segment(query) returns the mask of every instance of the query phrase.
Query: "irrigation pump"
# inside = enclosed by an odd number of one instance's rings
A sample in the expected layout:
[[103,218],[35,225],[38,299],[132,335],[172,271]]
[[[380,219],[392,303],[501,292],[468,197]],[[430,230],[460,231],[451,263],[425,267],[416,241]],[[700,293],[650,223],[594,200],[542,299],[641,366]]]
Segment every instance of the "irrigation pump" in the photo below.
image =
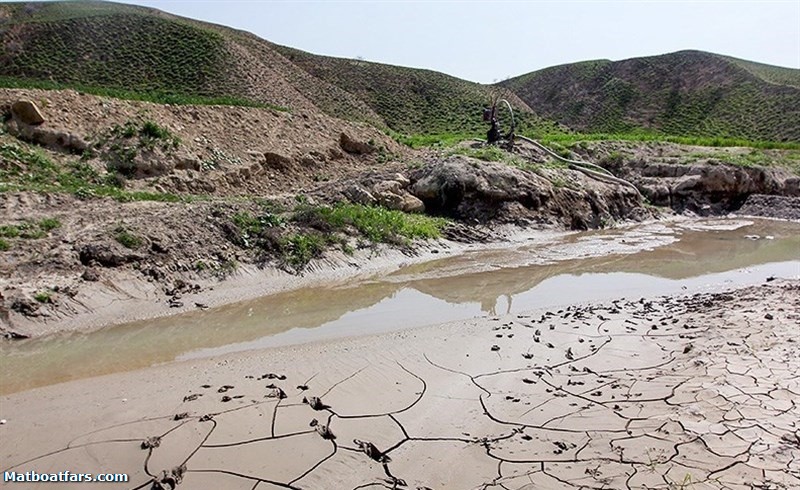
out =
[[[512,147],[514,142],[515,134],[515,121],[512,106],[506,99],[495,98],[492,102],[491,106],[484,109],[483,116],[483,120],[491,125],[487,135],[487,142],[490,144],[499,144],[497,145]],[[510,121],[509,131],[505,134],[502,133],[500,115],[499,116],[498,104],[507,107],[508,117]]]

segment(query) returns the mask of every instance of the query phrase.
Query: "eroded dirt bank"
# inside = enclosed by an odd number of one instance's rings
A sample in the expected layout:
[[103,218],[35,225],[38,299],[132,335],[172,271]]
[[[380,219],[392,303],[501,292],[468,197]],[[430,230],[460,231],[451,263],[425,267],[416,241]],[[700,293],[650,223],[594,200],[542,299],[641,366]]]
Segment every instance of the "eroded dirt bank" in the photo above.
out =
[[800,486],[800,394],[797,331],[800,321],[800,282],[786,280],[741,289],[688,296],[626,299],[502,317],[491,317],[374,337],[363,337],[169,365],[37,389],[0,398],[3,438],[26,441],[25,445],[3,445],[3,470],[48,472],[68,467],[81,472],[115,471],[130,474],[130,483],[108,488],[147,488],[154,482],[179,481],[179,488],[419,488],[506,488],[510,489],[629,488],[790,489]]
[[[212,306],[400,263],[471,244],[504,241],[509,234],[553,230],[586,230],[651,219],[677,211],[711,216],[733,212],[798,219],[800,178],[780,165],[791,165],[797,154],[775,151],[754,155],[741,149],[715,149],[713,155],[697,154],[703,149],[667,144],[598,143],[573,145],[572,154],[602,164],[636,185],[620,185],[570,169],[543,150],[519,145],[514,153],[467,143],[440,151],[413,151],[373,128],[313,113],[292,114],[266,108],[157,105],[92,96],[75,92],[1,89],[0,98],[6,134],[0,136],[0,334],[14,338],[95,327]],[[419,235],[440,237],[427,241],[386,233],[376,239],[371,222],[359,228],[347,220],[322,219],[332,206],[343,205],[400,212],[410,220],[421,216],[450,219],[434,234],[429,227]],[[22,99],[36,104],[45,122],[34,123],[10,109]]]

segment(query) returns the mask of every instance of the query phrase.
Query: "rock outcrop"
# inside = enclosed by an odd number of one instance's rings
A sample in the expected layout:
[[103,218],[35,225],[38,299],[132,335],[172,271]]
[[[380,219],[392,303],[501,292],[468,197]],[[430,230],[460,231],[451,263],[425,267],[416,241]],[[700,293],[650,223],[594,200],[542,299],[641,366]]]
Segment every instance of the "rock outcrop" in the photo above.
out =
[[654,162],[642,159],[612,168],[614,172],[634,183],[648,200],[654,205],[670,207],[680,212],[686,210],[705,215],[720,214],[737,210],[746,201],[749,196],[758,194],[800,197],[800,176],[794,175],[784,169],[754,166],[748,167],[713,162],[690,164]]
[[366,176],[362,182],[351,185],[342,191],[345,197],[353,203],[365,205],[379,205],[391,210],[397,210],[412,213],[422,213],[426,209],[423,201],[409,192],[410,179],[398,173],[386,178],[382,178],[372,175]]
[[596,228],[614,220],[644,218],[650,214],[642,207],[641,197],[630,187],[599,182],[577,172],[567,171],[568,181],[548,176],[544,169],[539,173],[499,163],[485,162],[461,156],[454,156],[438,162],[430,163],[412,174],[410,192],[422,201],[429,212],[448,216],[469,222],[493,222],[523,224],[533,222],[559,224],[575,229]]

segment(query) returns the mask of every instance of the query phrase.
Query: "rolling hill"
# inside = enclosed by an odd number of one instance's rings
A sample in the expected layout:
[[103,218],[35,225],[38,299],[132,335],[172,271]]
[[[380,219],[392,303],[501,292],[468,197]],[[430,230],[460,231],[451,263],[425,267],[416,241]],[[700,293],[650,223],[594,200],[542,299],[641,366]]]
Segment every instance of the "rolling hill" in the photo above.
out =
[[757,140],[800,141],[800,70],[771,66],[699,51],[682,51],[677,53],[619,61],[597,60],[551,67],[504,81],[501,85],[511,90],[541,115],[583,132],[624,132],[647,130],[678,136],[736,137]]
[[97,94],[167,103],[215,103],[233,105],[265,105],[300,113],[318,112],[408,135],[453,133],[479,134],[486,130],[480,112],[493,96],[503,95],[516,107],[523,131],[530,133],[560,132],[554,122],[582,132],[623,132],[648,131],[679,136],[714,136],[776,141],[799,141],[800,133],[800,71],[694,51],[614,62],[602,60],[552,67],[492,85],[478,84],[436,72],[350,59],[326,57],[275,44],[243,31],[171,15],[155,9],[105,2],[0,3],[3,51],[0,55],[0,87],[73,88]]
[[[264,104],[299,112],[319,110],[341,118],[360,121],[406,134],[421,133],[471,132],[486,130],[480,118],[482,109],[496,92],[515,98],[503,88],[481,85],[431,71],[353,60],[324,57],[277,45],[245,32],[179,17],[153,9],[106,2],[55,2],[34,4],[12,3],[0,5],[0,17],[4,26],[2,40],[5,49],[0,59],[0,75],[4,86],[74,87],[93,92],[164,102],[214,102],[240,104]],[[531,125],[543,124],[522,101],[514,100],[524,120]]]

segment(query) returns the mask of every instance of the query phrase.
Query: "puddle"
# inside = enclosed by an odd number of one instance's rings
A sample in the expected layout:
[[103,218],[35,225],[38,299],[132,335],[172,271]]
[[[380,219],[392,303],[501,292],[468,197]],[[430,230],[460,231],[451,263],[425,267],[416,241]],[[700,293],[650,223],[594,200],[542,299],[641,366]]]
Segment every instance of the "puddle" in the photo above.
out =
[[621,229],[571,234],[547,242],[533,241],[513,249],[478,251],[403,268],[390,275],[335,286],[299,290],[206,311],[199,311],[173,317],[132,323],[84,334],[74,333],[0,344],[0,393],[5,394],[54,383],[140,368],[181,359],[211,356],[232,352],[403,329],[487,315],[497,315],[578,302],[704,291],[718,284],[732,285],[761,283],[769,276],[800,278],[800,223],[763,220],[715,220],[640,225]]

